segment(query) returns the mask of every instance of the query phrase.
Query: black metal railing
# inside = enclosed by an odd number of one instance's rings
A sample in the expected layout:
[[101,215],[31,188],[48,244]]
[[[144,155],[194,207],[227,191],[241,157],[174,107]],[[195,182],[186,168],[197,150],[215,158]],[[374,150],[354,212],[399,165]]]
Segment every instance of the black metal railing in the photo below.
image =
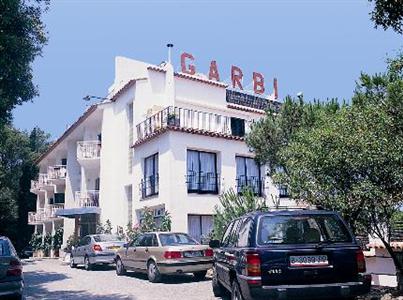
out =
[[264,181],[263,179],[257,176],[249,176],[241,175],[236,178],[237,186],[237,190],[238,194],[242,193],[245,189],[251,189],[254,193],[254,194],[258,196],[262,196],[263,195]]
[[145,178],[141,180],[140,186],[140,190],[142,198],[143,199],[155,195],[157,195],[159,191],[159,176],[158,174],[156,175],[152,175]]
[[137,140],[141,140],[154,134],[165,128],[177,128],[192,129],[204,132],[208,132],[226,135],[231,135],[231,117],[189,109],[170,106],[158,112],[136,126],[137,134]]
[[285,185],[281,185],[278,187],[279,191],[279,197],[282,198],[289,198],[290,196],[289,190],[287,186]]
[[211,172],[203,173],[205,172],[200,172],[188,171],[188,174],[186,176],[186,180],[188,191],[188,193],[195,193],[204,194],[208,193],[213,194],[218,194],[219,180],[219,174]]

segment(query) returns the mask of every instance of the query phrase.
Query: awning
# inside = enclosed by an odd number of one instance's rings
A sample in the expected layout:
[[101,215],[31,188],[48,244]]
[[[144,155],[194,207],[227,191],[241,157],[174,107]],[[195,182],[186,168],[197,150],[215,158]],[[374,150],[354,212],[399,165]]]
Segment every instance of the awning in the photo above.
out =
[[100,214],[101,212],[101,208],[97,207],[84,207],[80,208],[70,208],[60,209],[55,212],[55,215],[61,217],[71,218],[75,218],[77,216],[88,214]]

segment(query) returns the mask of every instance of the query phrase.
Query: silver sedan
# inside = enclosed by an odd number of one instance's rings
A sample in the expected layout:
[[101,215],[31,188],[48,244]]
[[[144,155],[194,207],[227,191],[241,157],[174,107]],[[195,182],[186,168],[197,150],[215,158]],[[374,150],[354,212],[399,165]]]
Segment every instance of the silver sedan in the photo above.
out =
[[84,265],[84,268],[88,271],[92,269],[94,265],[103,264],[113,264],[116,255],[116,251],[120,249],[124,245],[124,241],[119,240],[118,236],[107,234],[97,234],[93,235],[89,235],[82,238],[78,246],[73,248],[71,252],[70,267],[74,268],[78,265]]

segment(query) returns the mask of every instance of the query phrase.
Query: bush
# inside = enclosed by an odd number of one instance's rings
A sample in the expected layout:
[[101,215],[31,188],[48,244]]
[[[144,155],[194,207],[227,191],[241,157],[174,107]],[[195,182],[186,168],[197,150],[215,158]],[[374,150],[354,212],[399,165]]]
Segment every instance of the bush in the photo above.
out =
[[65,252],[71,253],[72,247],[77,247],[79,243],[80,239],[79,237],[73,234],[73,235],[70,236],[67,241],[66,244]]
[[44,237],[43,241],[43,245],[42,247],[44,251],[45,256],[49,256],[50,252],[50,251],[52,248],[52,235],[49,233],[47,233]]
[[63,241],[63,228],[61,227],[59,227],[56,231],[52,239],[53,239],[52,244],[52,249],[55,250],[59,250],[61,248]]
[[43,250],[42,249],[42,235],[38,233],[33,233],[30,240],[29,245],[32,247],[33,251]]

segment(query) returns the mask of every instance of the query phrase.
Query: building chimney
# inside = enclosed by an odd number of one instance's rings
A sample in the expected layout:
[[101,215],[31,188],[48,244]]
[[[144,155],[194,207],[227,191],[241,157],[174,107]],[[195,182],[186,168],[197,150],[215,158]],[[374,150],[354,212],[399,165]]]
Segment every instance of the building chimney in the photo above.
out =
[[168,49],[168,63],[172,64],[171,63],[171,51],[174,45],[172,43],[168,43],[167,45]]
[[167,43],[168,53],[168,60],[167,64],[165,64],[164,68],[166,71],[165,89],[166,99],[166,105],[169,106],[174,106],[175,104],[175,92],[174,73],[174,69],[171,60],[171,53],[173,46],[173,44],[169,43],[168,45]]

